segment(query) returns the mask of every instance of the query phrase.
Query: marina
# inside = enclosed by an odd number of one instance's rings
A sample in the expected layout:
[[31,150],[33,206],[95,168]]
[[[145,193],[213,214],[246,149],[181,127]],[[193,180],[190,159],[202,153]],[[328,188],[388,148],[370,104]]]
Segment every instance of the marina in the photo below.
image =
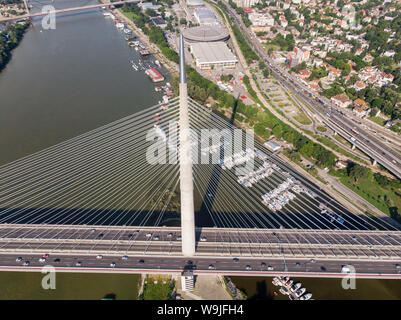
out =
[[[121,31],[125,34],[124,38],[127,42],[127,45],[132,48],[140,54],[136,58],[129,61],[131,66],[132,70],[138,72],[143,72],[150,78],[153,83],[157,83],[165,81],[165,77],[161,73],[160,71],[163,67],[159,60],[155,59],[150,51],[138,38],[129,27],[125,24],[113,14],[109,12],[104,12],[103,15],[108,18],[111,18],[115,23],[116,28]],[[172,90],[170,84],[167,82],[165,86],[159,86],[155,87],[155,91],[158,92],[164,91],[165,95],[163,95],[162,99],[159,103],[163,102],[163,103],[167,104],[172,96]]]
[[[310,300],[312,297],[312,293],[306,292],[306,288],[302,287],[302,283],[300,282],[294,283],[294,280],[293,280],[286,276],[281,276],[279,277],[275,277],[272,282],[274,285],[280,287],[279,292],[284,295],[287,295],[290,300]],[[275,290],[274,292],[275,296],[277,293]]]

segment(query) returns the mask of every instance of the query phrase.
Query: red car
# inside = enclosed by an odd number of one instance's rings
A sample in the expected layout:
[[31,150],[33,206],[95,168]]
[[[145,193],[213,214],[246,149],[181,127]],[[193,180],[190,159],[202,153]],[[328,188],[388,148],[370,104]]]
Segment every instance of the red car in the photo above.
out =
[[49,256],[49,254],[44,254],[43,253],[42,258],[48,258]]

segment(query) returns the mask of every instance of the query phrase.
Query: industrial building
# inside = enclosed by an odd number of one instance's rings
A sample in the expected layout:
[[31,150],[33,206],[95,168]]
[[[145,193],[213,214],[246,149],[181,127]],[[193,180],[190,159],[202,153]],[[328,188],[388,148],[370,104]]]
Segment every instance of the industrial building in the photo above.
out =
[[201,42],[199,43],[194,43],[190,44],[190,50],[194,57],[196,64],[200,69],[223,68],[234,68],[239,61],[224,42]]
[[156,27],[160,27],[161,29],[165,29],[167,27],[167,23],[162,17],[158,16],[156,17],[151,17],[150,19]]
[[203,1],[204,0],[187,0],[187,5],[190,7],[201,7],[205,5]]
[[281,146],[278,144],[272,141],[269,140],[265,142],[264,145],[266,147],[271,151],[274,152],[280,150]]
[[194,13],[194,16],[200,25],[212,26],[216,26],[220,24],[219,23],[214,13],[210,10],[205,8],[200,8],[202,9],[196,9]]
[[198,27],[187,28],[181,31],[186,41],[191,42],[208,42],[225,41],[229,39],[229,34],[226,30],[219,26],[212,27],[208,26],[196,26]]
[[259,0],[234,0],[234,3],[239,7],[247,7],[249,8],[259,3],[261,1]]

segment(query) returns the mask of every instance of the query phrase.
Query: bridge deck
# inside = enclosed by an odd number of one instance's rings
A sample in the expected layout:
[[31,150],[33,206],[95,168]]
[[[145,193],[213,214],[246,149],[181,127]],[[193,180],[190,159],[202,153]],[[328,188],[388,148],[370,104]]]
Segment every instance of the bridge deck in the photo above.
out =
[[[401,259],[401,231],[364,231],[322,230],[246,229],[198,228],[196,232],[198,256],[214,256],[218,257],[227,256],[266,257],[300,257],[304,258],[321,257],[333,259],[339,259],[350,258],[376,260],[393,260]],[[95,254],[122,254],[155,255],[164,254],[172,256],[181,256],[181,229],[176,227],[90,226],[32,225],[0,225],[0,252],[78,253]]]

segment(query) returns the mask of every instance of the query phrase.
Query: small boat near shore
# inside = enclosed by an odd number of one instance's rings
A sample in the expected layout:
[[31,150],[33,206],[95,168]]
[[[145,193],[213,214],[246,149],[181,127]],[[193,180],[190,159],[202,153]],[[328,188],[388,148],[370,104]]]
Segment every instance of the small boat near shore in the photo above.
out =
[[310,300],[312,297],[312,293],[308,293],[304,294],[304,295],[300,297],[300,300]]

